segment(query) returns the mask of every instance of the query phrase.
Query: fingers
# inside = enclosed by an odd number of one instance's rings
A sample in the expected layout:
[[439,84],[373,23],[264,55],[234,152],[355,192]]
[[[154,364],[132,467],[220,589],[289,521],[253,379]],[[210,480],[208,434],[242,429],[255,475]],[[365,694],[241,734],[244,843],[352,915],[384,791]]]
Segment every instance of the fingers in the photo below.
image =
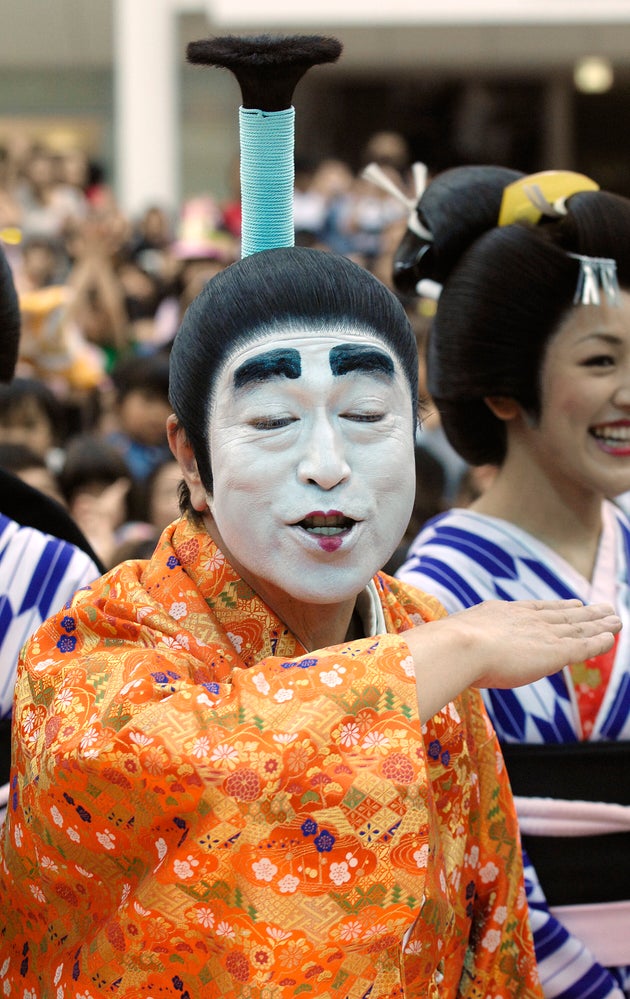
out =
[[473,633],[472,645],[480,649],[481,679],[479,686],[513,687],[520,686],[555,672],[567,665],[593,658],[610,650],[622,626],[621,620],[609,603],[586,605],[576,599],[557,601],[519,601],[509,602],[493,601],[477,606],[480,612],[479,617],[464,618],[475,608],[462,612],[462,626],[471,625]]

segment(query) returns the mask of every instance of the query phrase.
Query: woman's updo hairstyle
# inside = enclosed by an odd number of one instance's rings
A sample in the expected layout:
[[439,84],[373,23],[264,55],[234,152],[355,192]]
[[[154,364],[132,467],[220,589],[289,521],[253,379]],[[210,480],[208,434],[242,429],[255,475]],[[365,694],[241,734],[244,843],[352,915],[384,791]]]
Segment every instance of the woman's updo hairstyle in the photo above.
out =
[[[429,337],[427,361],[428,389],[439,411],[445,432],[454,449],[470,464],[501,464],[505,456],[506,440],[505,423],[494,416],[484,400],[488,395],[514,398],[536,420],[540,414],[540,373],[547,343],[574,304],[581,264],[568,253],[616,259],[619,285],[630,288],[630,201],[614,194],[593,190],[570,195],[565,202],[566,214],[551,218],[544,216],[537,224],[519,221],[498,227],[499,209],[506,184],[505,171],[490,167],[457,167],[457,185],[447,176],[455,171],[436,176],[420,200],[420,211],[427,198],[426,223],[434,238],[424,275],[444,285]],[[481,171],[486,175],[482,199],[479,195]],[[485,224],[481,227],[481,215],[485,212]]]

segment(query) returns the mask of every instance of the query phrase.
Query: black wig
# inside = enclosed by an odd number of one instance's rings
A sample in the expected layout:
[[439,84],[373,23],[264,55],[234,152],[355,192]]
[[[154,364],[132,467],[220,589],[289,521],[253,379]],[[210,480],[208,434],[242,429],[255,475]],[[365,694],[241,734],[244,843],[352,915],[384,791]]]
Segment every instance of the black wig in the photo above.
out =
[[387,287],[366,270],[343,256],[303,247],[292,247],[262,251],[243,258],[212,278],[188,308],[172,347],[170,362],[170,401],[179,422],[184,429],[194,452],[202,482],[209,492],[213,488],[209,450],[209,411],[214,383],[222,366],[235,351],[256,339],[265,337],[290,324],[298,330],[315,336],[332,331],[341,333],[349,327],[377,336],[388,344],[400,361],[409,383],[415,419],[417,408],[418,380],[417,351],[414,335],[403,306]]

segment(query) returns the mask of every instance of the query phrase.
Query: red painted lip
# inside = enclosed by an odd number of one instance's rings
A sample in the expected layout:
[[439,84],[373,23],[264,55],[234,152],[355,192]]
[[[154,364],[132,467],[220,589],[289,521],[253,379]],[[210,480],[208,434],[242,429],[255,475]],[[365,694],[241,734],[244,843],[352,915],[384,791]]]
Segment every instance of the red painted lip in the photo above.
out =
[[595,437],[595,440],[600,450],[607,454],[608,454],[620,457],[626,457],[630,456],[630,443],[625,443],[624,445],[616,446],[612,446],[604,443],[602,439]]
[[341,511],[335,510],[331,510],[327,511],[316,511],[310,512],[301,519],[306,519],[312,517],[323,517],[327,518],[332,517],[346,517]]
[[[302,528],[323,552],[335,552],[341,547],[348,534],[358,521],[336,510],[328,511],[314,511],[307,514],[293,525]],[[315,519],[322,521],[342,521],[340,533],[332,535],[319,535],[309,532],[304,522]]]
[[630,420],[624,419],[599,424],[591,428],[590,434],[600,450],[605,453],[622,458],[630,456],[630,441],[625,440],[609,443],[607,439],[599,435],[597,431],[604,427],[614,430],[614,428],[622,428],[627,429],[630,425]]

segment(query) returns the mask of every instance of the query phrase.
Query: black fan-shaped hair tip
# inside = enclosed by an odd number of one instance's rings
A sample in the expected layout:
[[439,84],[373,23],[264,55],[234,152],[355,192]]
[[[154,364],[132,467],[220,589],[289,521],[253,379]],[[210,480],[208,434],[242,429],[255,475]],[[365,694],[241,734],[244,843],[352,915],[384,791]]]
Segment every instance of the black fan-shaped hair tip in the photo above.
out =
[[342,52],[342,45],[336,38],[313,35],[279,36],[262,35],[248,37],[230,36],[216,37],[188,43],[187,58],[190,63],[225,68],[233,72],[241,88],[243,106],[268,111],[285,110],[291,106],[294,89],[303,75],[314,65],[335,62]]

